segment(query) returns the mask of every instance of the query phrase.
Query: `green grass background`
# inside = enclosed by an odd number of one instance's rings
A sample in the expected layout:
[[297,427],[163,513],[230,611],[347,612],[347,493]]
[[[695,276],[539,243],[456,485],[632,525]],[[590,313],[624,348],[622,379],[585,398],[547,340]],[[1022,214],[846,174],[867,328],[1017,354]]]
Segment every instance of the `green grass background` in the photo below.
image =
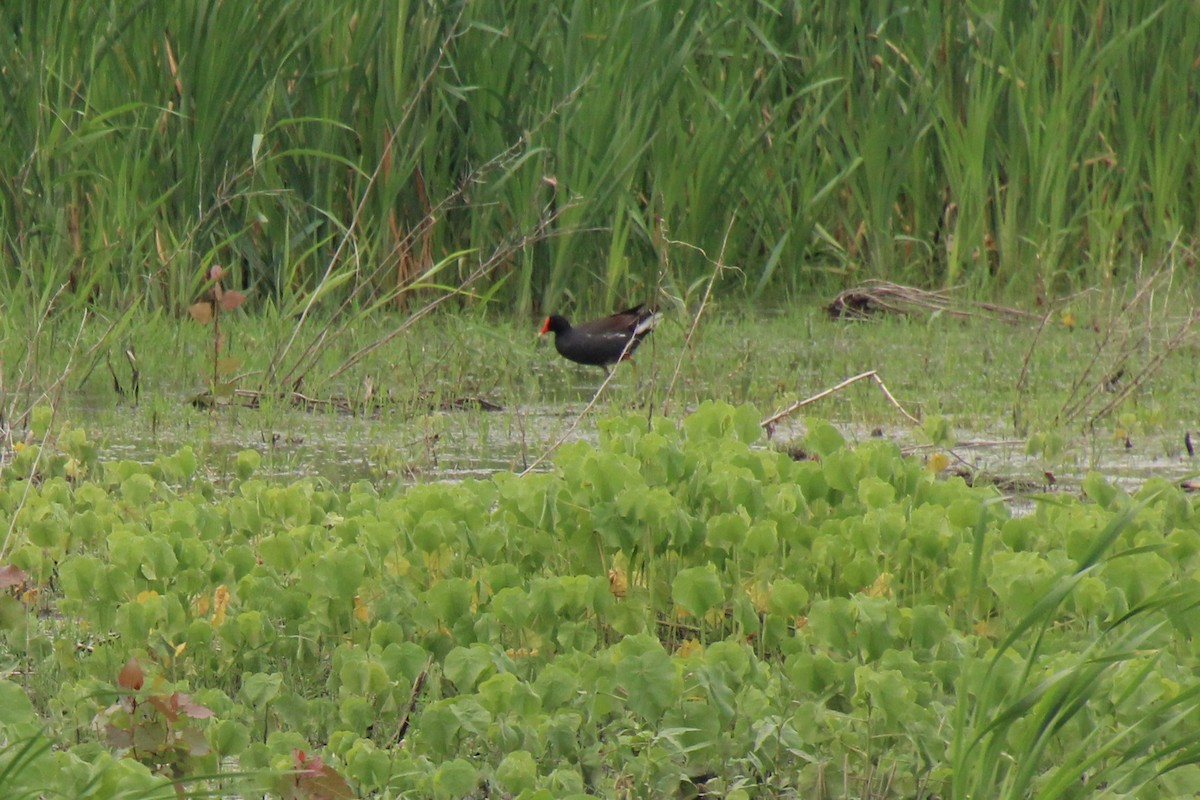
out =
[[297,314],[312,300],[366,307],[465,284],[467,303],[494,301],[517,311],[605,307],[662,290],[686,300],[718,262],[738,267],[719,290],[762,302],[875,277],[928,286],[964,286],[977,295],[1030,298],[1116,283],[1175,252],[1190,262],[1198,213],[1197,65],[1200,19],[1192,2],[967,3],[833,2],[586,2],[567,4],[294,0],[47,4],[21,0],[0,7],[0,286],[8,300],[183,309],[195,299],[207,267],[222,263],[255,301]]

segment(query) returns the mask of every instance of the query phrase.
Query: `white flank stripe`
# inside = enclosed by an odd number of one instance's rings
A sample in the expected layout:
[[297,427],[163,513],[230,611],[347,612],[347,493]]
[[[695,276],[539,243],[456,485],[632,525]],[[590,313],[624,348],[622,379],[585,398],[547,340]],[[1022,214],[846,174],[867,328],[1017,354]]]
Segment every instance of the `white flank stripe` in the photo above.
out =
[[642,334],[654,328],[657,324],[661,317],[661,312],[654,312],[636,325],[634,331],[635,336]]

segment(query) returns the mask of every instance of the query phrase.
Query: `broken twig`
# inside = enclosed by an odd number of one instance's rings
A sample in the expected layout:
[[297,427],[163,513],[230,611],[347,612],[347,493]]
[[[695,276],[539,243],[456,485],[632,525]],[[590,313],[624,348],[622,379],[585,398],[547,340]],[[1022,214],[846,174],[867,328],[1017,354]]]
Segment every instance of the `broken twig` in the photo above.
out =
[[761,426],[767,429],[769,436],[778,421],[792,414],[801,408],[831,395],[859,381],[869,378],[874,381],[887,399],[903,416],[913,424],[919,426],[921,422],[902,407],[878,375],[876,370],[871,370],[845,380],[808,398],[799,401],[761,422]]

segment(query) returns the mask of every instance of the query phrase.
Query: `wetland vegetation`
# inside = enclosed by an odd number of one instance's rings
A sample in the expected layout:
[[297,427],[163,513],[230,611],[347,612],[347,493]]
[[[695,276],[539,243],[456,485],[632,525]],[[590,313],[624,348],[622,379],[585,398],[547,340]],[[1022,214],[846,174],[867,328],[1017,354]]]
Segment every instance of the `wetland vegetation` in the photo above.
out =
[[[441,797],[1177,798],[1200,793],[1199,517],[1194,496],[1197,380],[1198,16],[1184,3],[965,4],[580,2],[533,17],[521,4],[308,1],[49,4],[29,0],[0,6],[0,789],[3,797]],[[612,377],[562,361],[536,333],[547,312],[583,319],[640,301],[662,309],[662,324]]]

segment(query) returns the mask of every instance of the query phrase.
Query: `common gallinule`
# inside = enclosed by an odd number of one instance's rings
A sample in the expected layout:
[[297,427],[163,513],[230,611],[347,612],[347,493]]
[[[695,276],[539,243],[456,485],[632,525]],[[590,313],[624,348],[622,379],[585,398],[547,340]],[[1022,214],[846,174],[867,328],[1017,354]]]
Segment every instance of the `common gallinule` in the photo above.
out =
[[547,317],[539,334],[555,333],[555,346],[559,354],[568,359],[580,364],[607,367],[629,357],[660,320],[661,313],[642,304],[609,316],[573,326],[563,316],[555,315]]

